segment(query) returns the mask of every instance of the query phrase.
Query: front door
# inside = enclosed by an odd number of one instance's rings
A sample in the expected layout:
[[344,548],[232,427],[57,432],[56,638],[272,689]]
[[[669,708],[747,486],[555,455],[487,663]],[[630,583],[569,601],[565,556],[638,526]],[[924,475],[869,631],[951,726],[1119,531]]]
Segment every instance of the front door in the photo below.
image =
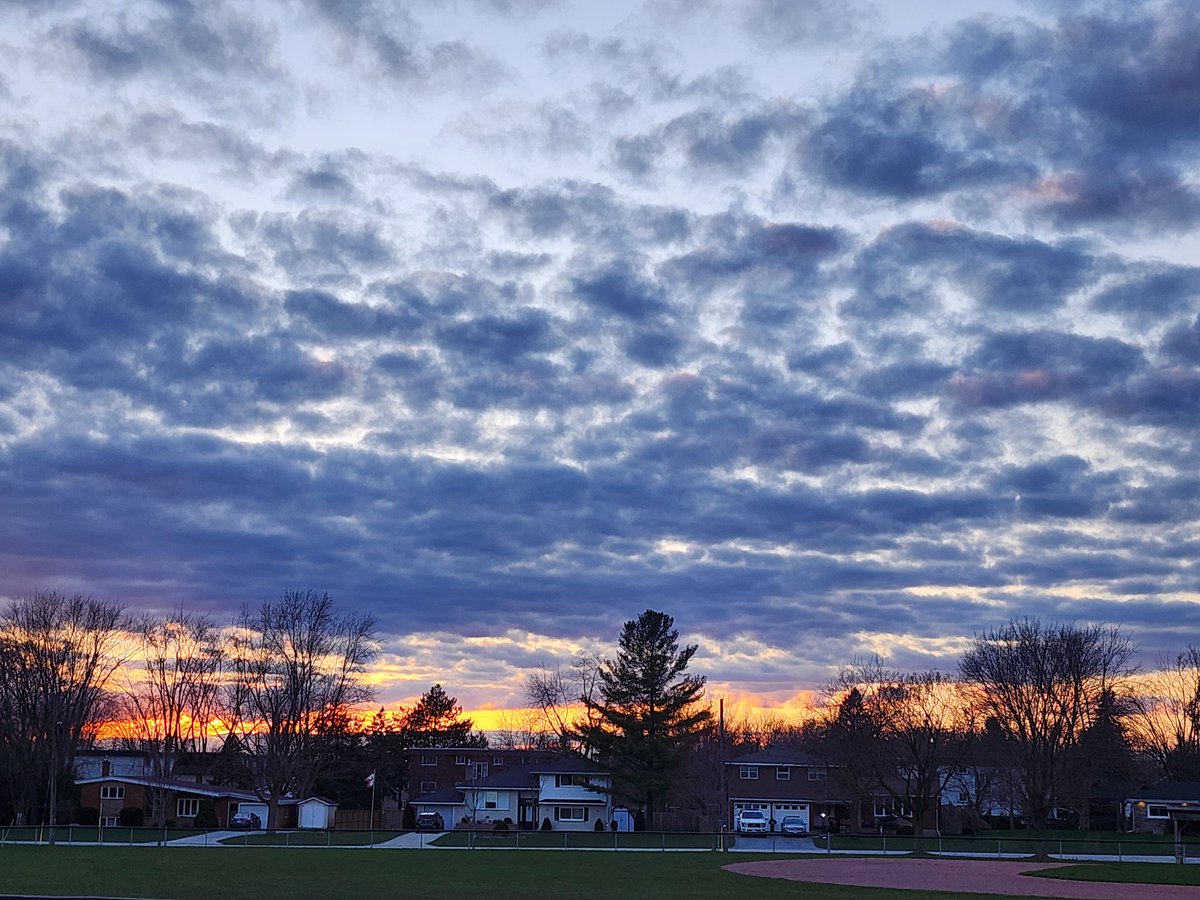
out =
[[536,802],[534,798],[520,798],[518,804],[518,827],[523,830],[532,830],[536,827],[535,814]]

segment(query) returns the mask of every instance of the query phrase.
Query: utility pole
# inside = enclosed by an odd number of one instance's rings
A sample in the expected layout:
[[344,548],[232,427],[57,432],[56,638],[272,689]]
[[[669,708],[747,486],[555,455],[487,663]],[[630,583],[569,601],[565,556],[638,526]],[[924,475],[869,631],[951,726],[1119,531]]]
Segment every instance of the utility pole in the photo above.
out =
[[55,827],[57,823],[59,759],[59,745],[64,729],[63,721],[56,721],[51,739],[50,782],[49,835],[48,841],[51,846],[55,843]]

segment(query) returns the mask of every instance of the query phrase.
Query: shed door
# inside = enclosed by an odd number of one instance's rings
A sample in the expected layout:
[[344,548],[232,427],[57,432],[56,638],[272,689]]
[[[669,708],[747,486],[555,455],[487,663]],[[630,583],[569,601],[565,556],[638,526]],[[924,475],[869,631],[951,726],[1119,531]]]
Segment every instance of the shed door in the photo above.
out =
[[299,814],[299,828],[323,829],[327,827],[327,808],[324,804],[316,803],[300,805]]

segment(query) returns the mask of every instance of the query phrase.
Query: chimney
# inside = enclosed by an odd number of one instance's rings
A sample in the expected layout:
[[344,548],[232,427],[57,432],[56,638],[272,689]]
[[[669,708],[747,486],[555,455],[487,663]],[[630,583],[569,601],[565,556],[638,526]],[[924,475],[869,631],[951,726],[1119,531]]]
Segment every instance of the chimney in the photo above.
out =
[[111,764],[109,758],[103,758],[101,765],[101,777],[109,777],[111,773]]

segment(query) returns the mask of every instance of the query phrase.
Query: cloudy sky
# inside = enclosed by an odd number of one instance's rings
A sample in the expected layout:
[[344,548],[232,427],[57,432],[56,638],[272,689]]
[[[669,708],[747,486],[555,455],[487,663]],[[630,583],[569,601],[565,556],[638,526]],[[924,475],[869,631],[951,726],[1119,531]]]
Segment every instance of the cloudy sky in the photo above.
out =
[[468,706],[516,704],[527,667],[610,646],[624,621],[649,606],[672,613],[716,692],[784,702],[857,655],[881,652],[899,666],[951,666],[970,634],[1020,616],[1122,623],[1150,658],[1193,641],[1200,624],[1200,446],[1200,179],[1200,14],[1194,4],[891,0],[257,0],[2,0],[0,21],[0,597],[46,588],[88,591],[144,609],[206,609],[218,619],[294,586],[332,592],[345,607],[374,611],[383,641],[383,699],[408,698],[439,679]]

